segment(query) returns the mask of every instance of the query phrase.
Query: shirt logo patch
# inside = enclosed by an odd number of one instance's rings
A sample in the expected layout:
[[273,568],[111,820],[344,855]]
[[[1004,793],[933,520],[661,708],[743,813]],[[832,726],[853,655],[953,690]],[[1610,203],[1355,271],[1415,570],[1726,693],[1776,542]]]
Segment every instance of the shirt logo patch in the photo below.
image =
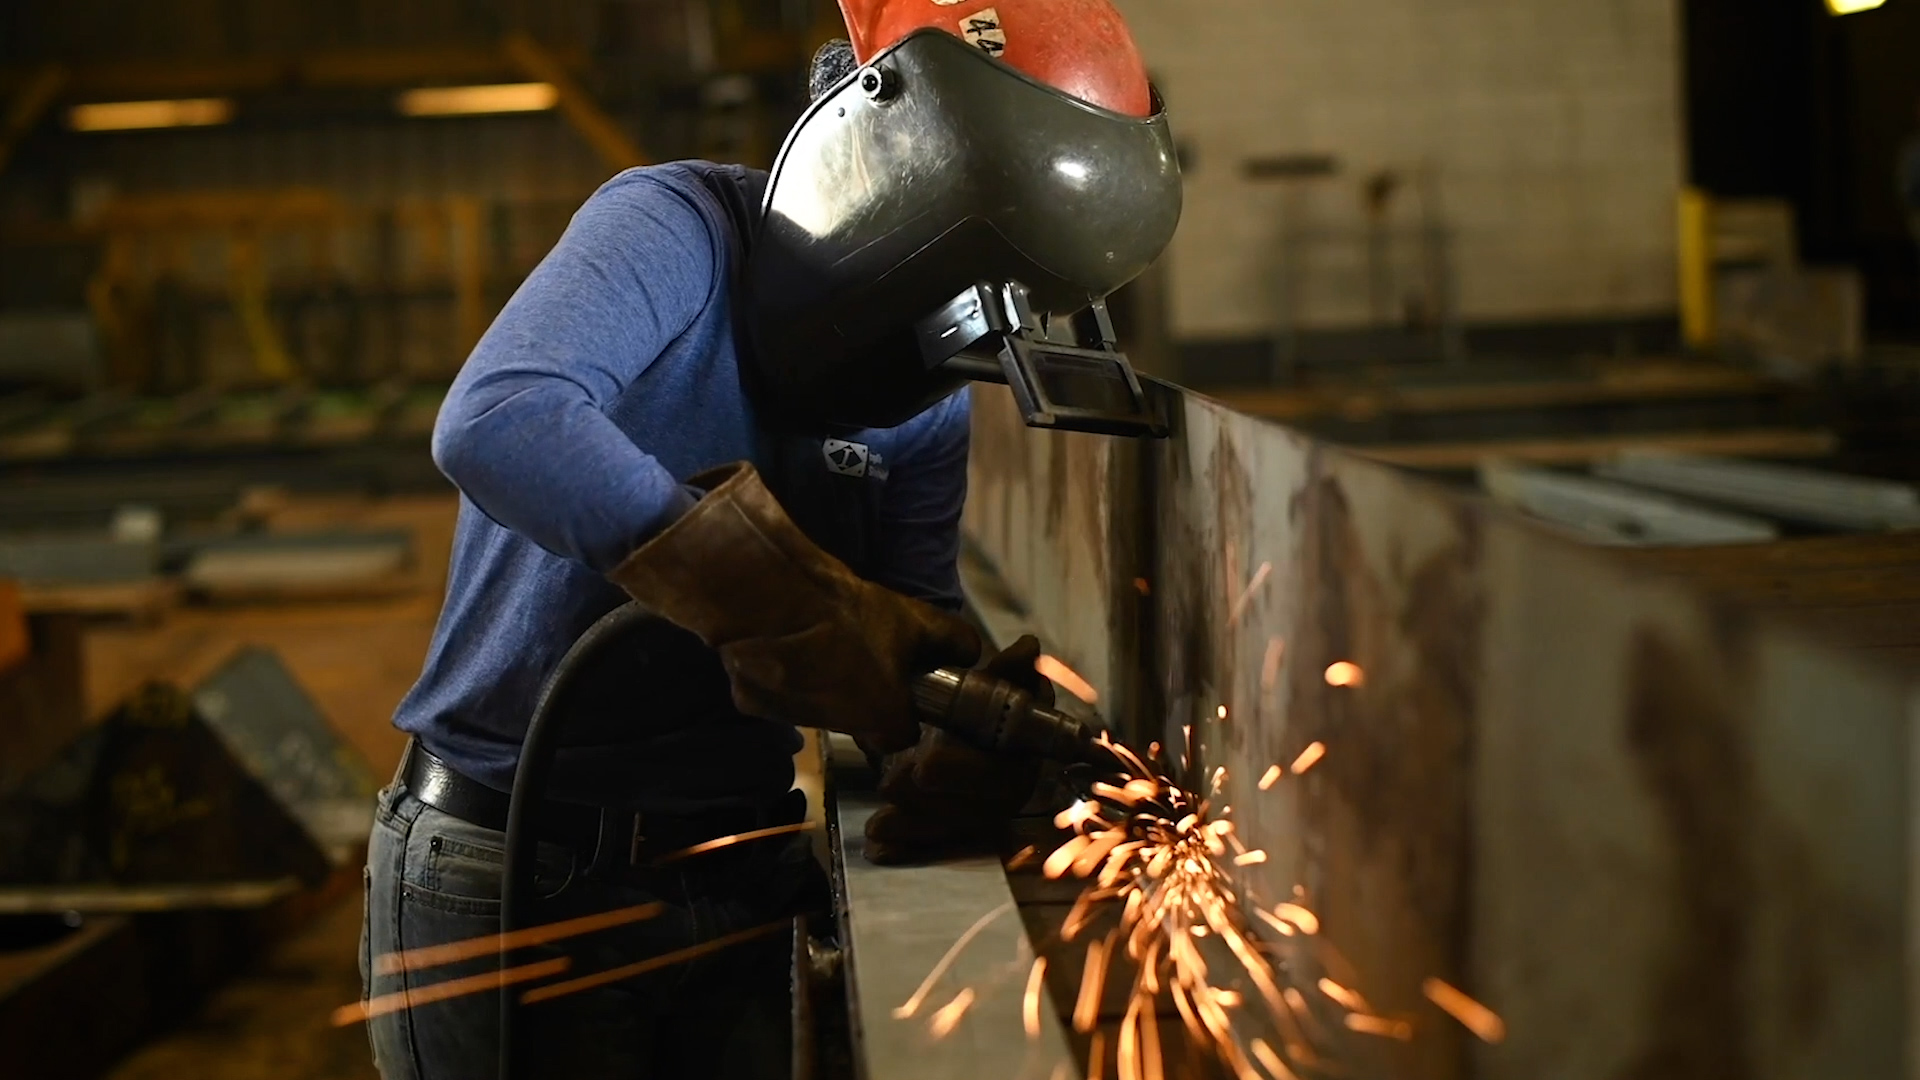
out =
[[991,56],[999,57],[1007,48],[1007,36],[996,8],[988,7],[959,20],[962,38]]
[[829,469],[836,474],[854,477],[865,477],[868,473],[870,450],[867,445],[838,439],[825,439],[823,443],[823,454]]

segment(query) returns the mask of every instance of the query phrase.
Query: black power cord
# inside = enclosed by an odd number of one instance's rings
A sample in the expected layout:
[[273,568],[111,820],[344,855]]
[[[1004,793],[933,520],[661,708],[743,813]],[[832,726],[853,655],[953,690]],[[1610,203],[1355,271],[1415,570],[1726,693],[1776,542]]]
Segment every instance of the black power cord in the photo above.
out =
[[[659,616],[636,600],[613,610],[586,630],[565,653],[543,686],[522,743],[509,804],[501,885],[500,931],[503,936],[519,928],[531,905],[538,840],[531,821],[543,799],[554,755],[560,743],[561,720],[577,680],[605,650],[639,627],[656,622]],[[518,1008],[516,997],[503,983],[499,1001],[499,1080],[513,1080],[518,1074],[514,1037]],[[501,971],[508,967],[505,949],[500,954]]]

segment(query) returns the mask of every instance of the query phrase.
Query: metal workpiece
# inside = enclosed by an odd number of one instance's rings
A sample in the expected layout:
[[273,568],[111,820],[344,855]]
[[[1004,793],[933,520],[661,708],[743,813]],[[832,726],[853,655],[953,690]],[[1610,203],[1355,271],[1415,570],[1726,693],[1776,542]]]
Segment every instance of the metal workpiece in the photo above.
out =
[[[1329,1022],[1316,1050],[1359,1077],[1514,1080],[1716,1075],[1794,1078],[1904,1075],[1915,1024],[1905,1005],[1919,988],[1910,793],[1920,696],[1905,670],[1833,648],[1790,625],[1474,498],[1363,459],[1169,386],[1149,384],[1168,404],[1171,439],[1120,443],[1027,430],[1002,391],[977,388],[967,542],[999,571],[1045,645],[1097,688],[1116,730],[1180,748],[1191,728],[1191,774],[1219,779],[1240,839],[1266,857],[1242,871],[1247,892],[1264,902],[1296,897],[1320,916],[1312,953],[1287,976]],[[1378,1014],[1410,1023],[1407,1042],[1345,1029],[1319,978],[1359,991]],[[1438,1006],[1431,978],[1472,996],[1504,1020],[1500,1041],[1483,1041]]]
[[[999,859],[988,856],[919,867],[881,867],[867,863],[861,851],[866,820],[881,805],[874,796],[841,790],[837,795],[838,867],[844,892],[843,925],[857,1075],[863,1080],[1047,1080],[1057,1074],[1079,1076],[1062,1023],[1049,1004],[1039,1011],[1039,1034],[1029,1035],[1023,1015],[1023,985],[1034,955]],[[964,992],[971,996],[956,1024],[942,1036],[935,1033],[935,1015]],[[965,944],[942,969],[943,959],[965,937]],[[939,975],[923,994],[920,987],[938,970]]]

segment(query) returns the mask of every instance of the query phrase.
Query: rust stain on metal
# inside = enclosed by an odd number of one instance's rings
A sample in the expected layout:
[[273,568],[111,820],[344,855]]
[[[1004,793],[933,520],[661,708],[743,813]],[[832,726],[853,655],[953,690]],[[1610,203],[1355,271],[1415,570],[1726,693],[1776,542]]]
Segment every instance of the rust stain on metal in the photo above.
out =
[[1746,968],[1750,942],[1754,868],[1749,844],[1753,802],[1748,732],[1722,693],[1713,692],[1713,672],[1702,671],[1681,648],[1652,630],[1641,630],[1631,645],[1627,742],[1637,771],[1661,812],[1674,850],[1672,908],[1677,918],[1652,997],[1650,1024],[1640,1056],[1617,1074],[1622,1078],[1688,1078],[1692,1080],[1739,1080],[1756,1075],[1750,1052]]
[[1180,726],[1194,720],[1193,707],[1214,677],[1219,606],[1212,583],[1217,557],[1208,557],[1220,538],[1206,535],[1191,504],[1206,484],[1196,473],[1191,448],[1184,442],[1166,441],[1149,448],[1149,467],[1155,471],[1159,505],[1152,508],[1157,542],[1157,569],[1152,596],[1152,637],[1161,715],[1140,717],[1143,734],[1178,747]]
[[[1381,532],[1382,522],[1359,522],[1340,476],[1316,470],[1317,478],[1294,509],[1306,532],[1302,573],[1312,592],[1290,649],[1304,650],[1290,674],[1296,724],[1289,741],[1322,740],[1329,746],[1326,759],[1306,782],[1301,809],[1309,831],[1327,838],[1319,870],[1324,906],[1372,920],[1363,938],[1347,943],[1361,969],[1392,983],[1460,969],[1466,955],[1473,862],[1470,835],[1471,755],[1485,605],[1477,581],[1482,533],[1473,507],[1454,508],[1450,542],[1409,567],[1398,557],[1383,567],[1368,562],[1362,531]],[[1412,1047],[1403,1074],[1427,1079],[1467,1075],[1466,1043],[1457,1032],[1441,1032]],[[1332,686],[1324,672],[1342,661],[1357,664],[1369,674],[1362,686]]]
[[1108,559],[1107,530],[1104,513],[1108,480],[1107,447],[1099,440],[1049,433],[1048,469],[1046,479],[1046,507],[1047,529],[1054,536],[1084,538],[1089,541],[1085,550],[1092,560],[1087,581],[1105,583],[1108,577]]

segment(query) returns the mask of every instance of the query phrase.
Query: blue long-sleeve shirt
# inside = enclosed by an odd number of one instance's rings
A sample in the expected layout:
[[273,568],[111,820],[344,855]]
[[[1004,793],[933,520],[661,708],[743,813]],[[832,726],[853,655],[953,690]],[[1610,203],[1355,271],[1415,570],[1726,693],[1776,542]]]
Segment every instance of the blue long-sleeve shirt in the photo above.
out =
[[[730,285],[765,175],[702,162],[628,170],[607,183],[579,209],[559,243],[522,285],[475,348],[451,388],[434,430],[433,458],[462,493],[446,598],[421,677],[397,710],[395,723],[463,773],[496,789],[509,790],[519,745],[542,683],[577,635],[627,598],[603,575],[693,504],[686,481],[708,467],[754,460],[795,518],[819,543],[874,581],[929,602],[957,607],[958,518],[964,497],[969,415],[967,394],[958,394],[901,426],[801,444],[760,427],[738,370]],[[597,714],[572,727],[555,774],[556,796],[664,808],[735,800],[786,790],[799,737],[791,728],[741,716],[731,708],[718,662],[672,644],[673,663],[654,663],[597,689]],[[780,478],[811,469],[783,493]],[[793,493],[826,505],[793,506]]]

